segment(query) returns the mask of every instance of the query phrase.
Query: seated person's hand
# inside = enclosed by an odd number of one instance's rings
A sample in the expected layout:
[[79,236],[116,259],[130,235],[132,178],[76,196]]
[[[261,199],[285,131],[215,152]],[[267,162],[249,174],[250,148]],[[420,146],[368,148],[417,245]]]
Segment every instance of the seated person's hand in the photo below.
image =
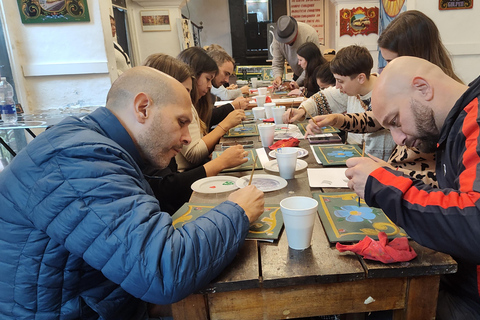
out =
[[264,199],[264,193],[252,185],[250,185],[238,190],[234,192],[229,195],[228,200],[236,203],[245,210],[245,212],[251,224],[254,221],[263,213],[264,209],[265,200]]
[[299,89],[299,85],[295,82],[297,81],[291,81],[288,85],[288,86],[290,90]]
[[[383,167],[386,167],[395,170],[396,168],[392,165],[382,159],[381,159],[370,154],[367,154],[367,156],[373,160],[378,164]],[[401,170],[400,168],[399,170]]]
[[322,133],[322,127],[331,126],[338,128],[339,126],[343,121],[343,119],[344,115],[340,114],[330,114],[326,115],[315,116],[314,120],[310,119],[306,129],[306,133],[305,138],[309,135],[317,134]]
[[237,111],[237,109],[242,109],[243,111],[246,107],[247,108],[249,100],[248,98],[240,97],[238,97],[231,103],[234,107]]
[[302,95],[302,91],[299,89],[294,89],[290,91],[287,95],[290,96],[300,96]]
[[348,168],[345,172],[345,176],[349,179],[348,186],[351,189],[356,192],[359,197],[364,198],[364,193],[367,179],[372,172],[382,166],[374,160],[368,157],[354,157],[347,160],[346,164]]
[[243,86],[240,88],[242,94],[249,94],[249,86],[247,85]]
[[289,109],[285,111],[282,117],[284,123],[289,124],[287,123],[292,123],[299,120],[300,119],[305,116],[305,110],[302,108],[289,108]]
[[241,145],[237,145],[228,148],[222,152],[220,156],[214,159],[215,160],[219,159],[217,164],[224,169],[236,167],[248,161],[247,154],[248,156],[248,152],[244,150]]
[[228,131],[230,129],[236,126],[241,123],[244,118],[245,120],[245,111],[241,109],[239,109],[231,112],[226,116],[224,120],[221,121],[220,126],[226,130]]

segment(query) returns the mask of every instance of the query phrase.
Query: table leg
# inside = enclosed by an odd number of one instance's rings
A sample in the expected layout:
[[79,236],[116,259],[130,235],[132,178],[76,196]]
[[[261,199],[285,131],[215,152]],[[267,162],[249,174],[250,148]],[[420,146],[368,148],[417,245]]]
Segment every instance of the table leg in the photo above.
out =
[[172,313],[173,319],[178,320],[192,320],[190,319],[206,320],[210,319],[208,315],[209,314],[206,301],[204,295],[200,294],[192,294],[186,298],[176,303],[172,304]]
[[25,128],[25,129],[34,139],[36,136],[30,128]]
[[0,137],[0,144],[2,144],[10,153],[14,158],[16,155],[15,151]]
[[394,310],[393,320],[398,320],[435,319],[440,278],[440,274],[435,276],[427,276],[410,278],[408,285],[408,294],[406,304],[406,308],[403,310]]

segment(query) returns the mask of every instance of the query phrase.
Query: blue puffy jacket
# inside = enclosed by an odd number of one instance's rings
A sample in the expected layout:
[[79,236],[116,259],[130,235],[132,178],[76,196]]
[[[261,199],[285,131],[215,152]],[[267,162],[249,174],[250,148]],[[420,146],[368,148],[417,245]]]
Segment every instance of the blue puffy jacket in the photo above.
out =
[[248,231],[249,222],[241,207],[229,201],[224,202],[205,215],[177,230],[173,229],[170,215],[160,211],[160,207],[142,173],[143,162],[130,137],[114,115],[107,108],[100,108],[84,119],[68,118],[35,138],[0,175],[0,318],[59,319],[147,319],[145,302],[168,304],[178,301],[207,284],[232,260],[243,243]]

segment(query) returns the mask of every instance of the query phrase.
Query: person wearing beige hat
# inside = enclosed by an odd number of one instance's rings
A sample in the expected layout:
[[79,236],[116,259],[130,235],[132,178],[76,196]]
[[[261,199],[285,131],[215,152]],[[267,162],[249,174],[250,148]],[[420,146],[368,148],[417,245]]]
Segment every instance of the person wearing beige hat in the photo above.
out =
[[306,42],[312,42],[320,47],[318,35],[315,29],[308,24],[296,21],[296,19],[290,16],[285,15],[280,17],[277,21],[272,44],[272,54],[273,58],[272,65],[274,80],[273,84],[274,88],[278,88],[282,83],[282,79],[284,71],[284,63],[286,59],[294,73],[294,78],[298,85],[303,85],[304,75],[302,67],[298,65],[297,54],[297,48]]

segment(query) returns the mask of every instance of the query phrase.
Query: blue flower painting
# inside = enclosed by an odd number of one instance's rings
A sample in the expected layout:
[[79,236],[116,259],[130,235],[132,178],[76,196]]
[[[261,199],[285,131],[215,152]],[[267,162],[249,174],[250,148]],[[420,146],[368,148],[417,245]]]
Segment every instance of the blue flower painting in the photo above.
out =
[[342,158],[349,158],[354,156],[354,154],[352,151],[346,150],[336,150],[326,154],[331,157]]
[[376,215],[373,213],[371,208],[367,207],[361,207],[353,205],[344,205],[346,206],[342,206],[340,210],[335,210],[334,212],[335,216],[343,218],[350,222],[362,222],[365,220],[372,220],[376,218]]

